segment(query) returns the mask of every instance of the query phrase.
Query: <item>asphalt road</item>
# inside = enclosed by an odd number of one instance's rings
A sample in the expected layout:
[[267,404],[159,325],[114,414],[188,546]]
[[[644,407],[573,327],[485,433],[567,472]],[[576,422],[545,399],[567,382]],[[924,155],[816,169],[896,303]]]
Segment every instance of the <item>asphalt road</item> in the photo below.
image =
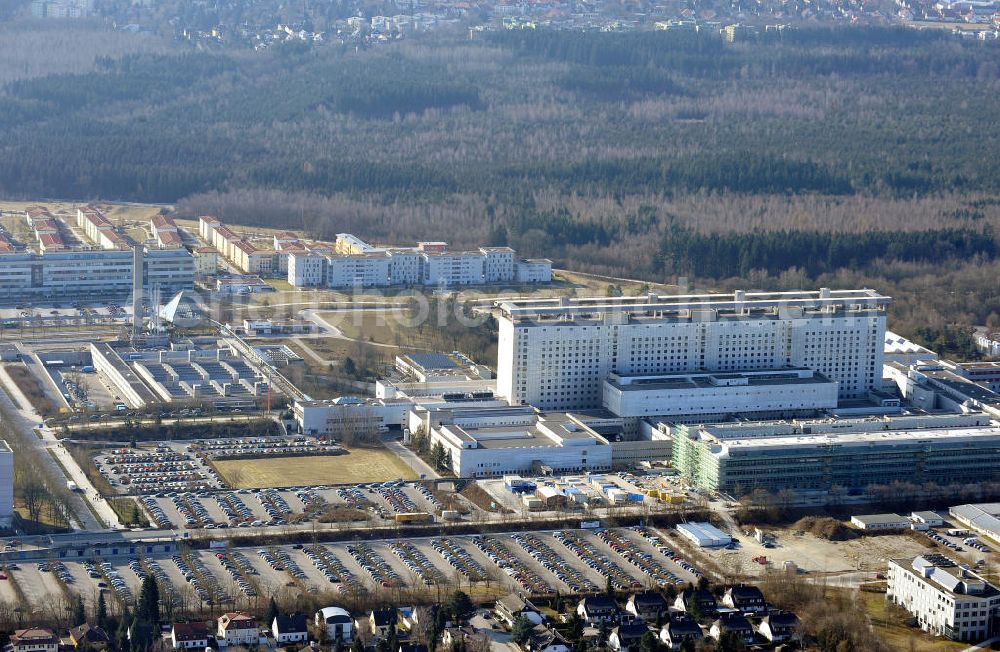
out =
[[[10,396],[21,396],[20,391],[4,370],[0,375],[5,391],[0,391],[0,406],[3,410],[3,414],[21,434],[23,441],[36,448],[49,476],[63,484],[72,479],[90,498],[98,495],[96,490],[68,452],[56,438],[51,430],[43,427],[41,440],[32,431],[43,419],[32,409],[22,409],[11,400]],[[74,525],[74,529],[93,530],[103,530],[106,526],[97,520],[83,497],[78,493],[73,493],[72,508],[77,521]],[[95,508],[112,527],[118,527],[117,515],[103,499],[93,503]],[[68,478],[49,452],[50,448],[72,476]],[[29,404],[26,399],[19,398],[25,405]]]

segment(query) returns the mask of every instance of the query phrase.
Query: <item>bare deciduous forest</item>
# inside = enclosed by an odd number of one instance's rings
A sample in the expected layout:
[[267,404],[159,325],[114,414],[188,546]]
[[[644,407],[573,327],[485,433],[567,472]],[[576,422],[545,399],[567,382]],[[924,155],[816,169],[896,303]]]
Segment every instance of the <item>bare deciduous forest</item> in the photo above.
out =
[[[973,355],[969,327],[999,318],[1000,159],[996,157],[1000,71],[995,44],[961,41],[946,33],[896,29],[803,29],[731,45],[710,34],[668,33],[594,34],[542,31],[430,35],[375,49],[285,46],[266,52],[196,51],[149,36],[101,32],[100,26],[45,27],[21,31],[2,46],[0,124],[5,135],[0,167],[0,192],[11,198],[113,199],[174,203],[182,217],[212,212],[231,222],[300,228],[324,238],[346,229],[383,243],[440,237],[458,246],[509,244],[528,256],[545,256],[570,269],[716,288],[753,287],[873,286],[895,297],[892,327],[955,356]],[[37,60],[14,52],[41,50],[47,55]]]

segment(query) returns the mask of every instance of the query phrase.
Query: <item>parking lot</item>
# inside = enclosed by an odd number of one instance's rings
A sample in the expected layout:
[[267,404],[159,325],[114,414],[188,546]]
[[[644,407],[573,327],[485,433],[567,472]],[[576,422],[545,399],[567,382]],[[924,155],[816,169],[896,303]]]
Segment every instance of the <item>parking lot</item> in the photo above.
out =
[[[633,588],[663,586],[664,577],[677,584],[695,580],[695,576],[673,563],[667,549],[653,542],[656,537],[666,541],[662,532],[652,529],[623,528],[596,533],[588,530],[382,540],[375,541],[198,550],[143,558],[26,563],[10,571],[32,605],[63,604],[70,595],[79,594],[89,606],[101,591],[110,602],[130,601],[138,594],[143,576],[152,573],[159,581],[162,597],[178,609],[194,609],[211,604],[234,608],[255,608],[260,601],[283,592],[338,593],[344,595],[401,589],[436,591],[442,595],[453,586],[491,588],[495,591],[515,590],[534,595],[577,592],[603,592],[610,572],[614,581]],[[662,569],[662,576],[645,575],[628,557]],[[605,541],[613,539],[616,550]],[[576,549],[587,551],[578,557]]]
[[182,452],[163,443],[153,447],[112,449],[95,456],[94,463],[97,470],[119,494],[146,495],[167,492],[218,489],[224,486],[217,473],[201,459],[192,453]]
[[[358,485],[293,487],[285,489],[242,489],[234,491],[218,491],[208,487],[194,491],[165,491],[152,484],[148,494],[141,497],[140,502],[155,526],[161,528],[211,529],[267,527],[337,520],[330,515],[357,516],[356,520],[370,520],[384,524],[395,522],[396,515],[441,514],[442,505],[428,488],[416,482],[395,482]],[[189,465],[193,460],[185,459],[172,464]]]

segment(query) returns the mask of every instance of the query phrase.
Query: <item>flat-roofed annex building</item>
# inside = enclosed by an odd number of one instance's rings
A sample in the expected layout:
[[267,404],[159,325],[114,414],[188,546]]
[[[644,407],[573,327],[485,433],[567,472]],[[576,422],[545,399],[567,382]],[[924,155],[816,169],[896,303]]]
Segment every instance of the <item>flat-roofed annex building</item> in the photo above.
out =
[[574,415],[563,413],[538,413],[530,407],[505,407],[495,408],[458,408],[433,412],[426,416],[431,445],[440,444],[446,450],[451,470],[459,477],[497,477],[508,474],[534,472],[545,469],[555,473],[610,470],[612,466],[612,447],[582,420]]
[[513,405],[531,404],[542,409],[588,409],[601,407],[603,382],[610,375],[650,375],[683,372],[734,372],[798,367],[810,369],[837,383],[839,398],[862,398],[881,386],[886,308],[892,300],[872,290],[822,290],[811,292],[747,293],[664,296],[573,298],[503,301],[497,303],[499,330],[497,375],[499,392]]
[[939,554],[927,554],[910,559],[890,559],[888,565],[886,598],[913,614],[922,630],[959,641],[974,642],[987,639],[1000,632],[1000,590],[965,565],[959,564]]
[[671,429],[673,466],[701,488],[743,495],[758,487],[773,491],[787,489],[805,491],[829,490],[833,486],[862,490],[869,485],[899,482],[950,484],[989,481],[1000,477],[1000,427],[983,415],[950,415],[941,417],[816,420],[785,422],[720,424],[695,426],[677,425]]
[[724,414],[753,415],[761,414],[798,415],[838,407],[838,384],[808,369],[788,368],[784,369],[723,373],[690,373],[686,372],[635,376],[611,374],[603,385],[603,406],[620,417],[681,416]]

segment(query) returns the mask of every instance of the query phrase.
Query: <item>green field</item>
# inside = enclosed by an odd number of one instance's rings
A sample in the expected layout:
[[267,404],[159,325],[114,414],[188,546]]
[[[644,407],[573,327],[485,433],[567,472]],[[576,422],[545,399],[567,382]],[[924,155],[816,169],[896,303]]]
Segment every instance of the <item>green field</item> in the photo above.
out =
[[397,479],[415,480],[417,476],[409,466],[390,451],[383,449],[351,449],[347,455],[233,460],[217,461],[213,464],[226,481],[235,488],[259,488],[309,485],[375,482]]

